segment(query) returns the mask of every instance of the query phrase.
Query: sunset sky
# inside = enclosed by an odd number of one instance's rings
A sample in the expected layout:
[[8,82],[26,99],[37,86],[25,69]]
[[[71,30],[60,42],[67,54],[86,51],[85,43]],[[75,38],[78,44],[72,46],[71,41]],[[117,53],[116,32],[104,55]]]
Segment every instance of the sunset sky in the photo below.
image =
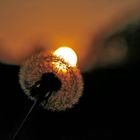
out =
[[[82,58],[89,49],[89,44],[93,41],[96,45],[113,32],[123,27],[125,24],[138,18],[140,10],[140,0],[78,0],[24,0],[1,0],[0,3],[0,40],[1,46],[6,46],[0,50],[3,55],[9,57],[22,56],[22,53],[28,51],[29,46],[40,42],[46,47],[50,49],[58,48],[60,46],[66,45],[71,47],[75,49],[78,54],[80,61]],[[8,49],[10,50],[10,54],[6,54]],[[17,59],[16,57],[12,60]]]
[[56,43],[58,45],[62,43],[67,44],[79,43],[79,39],[85,39],[85,33],[88,34],[92,31],[92,29],[96,23],[97,20],[101,20],[100,18],[100,14],[102,14],[107,11],[105,4],[108,4],[107,3],[100,0],[73,0],[69,1],[63,0],[29,0],[7,0],[5,1],[0,1],[0,20],[1,18],[0,27],[0,35],[2,35],[6,36],[6,39],[12,39],[12,40],[21,38],[25,36],[26,39],[28,35],[29,36],[33,38],[35,37],[39,38],[40,36],[46,38],[46,40],[52,39],[52,42]]

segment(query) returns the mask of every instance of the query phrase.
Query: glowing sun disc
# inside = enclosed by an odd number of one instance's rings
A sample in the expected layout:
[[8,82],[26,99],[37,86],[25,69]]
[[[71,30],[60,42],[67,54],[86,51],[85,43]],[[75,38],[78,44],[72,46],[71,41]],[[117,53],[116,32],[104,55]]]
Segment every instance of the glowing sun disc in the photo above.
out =
[[68,47],[61,47],[57,49],[54,53],[54,55],[58,56],[58,57],[62,58],[68,63],[72,66],[74,66],[72,67],[76,66],[77,62],[77,56],[75,52],[73,52],[75,51]]

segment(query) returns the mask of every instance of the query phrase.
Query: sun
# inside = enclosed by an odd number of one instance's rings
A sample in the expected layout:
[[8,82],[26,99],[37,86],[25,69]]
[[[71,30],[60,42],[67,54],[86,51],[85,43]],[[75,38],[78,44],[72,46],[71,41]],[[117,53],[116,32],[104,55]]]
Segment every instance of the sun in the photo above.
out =
[[70,64],[68,65],[75,67],[77,63],[77,56],[73,49],[70,48],[66,46],[64,46],[59,48],[55,51],[54,52],[53,54],[57,56],[58,57],[62,58],[68,63]]

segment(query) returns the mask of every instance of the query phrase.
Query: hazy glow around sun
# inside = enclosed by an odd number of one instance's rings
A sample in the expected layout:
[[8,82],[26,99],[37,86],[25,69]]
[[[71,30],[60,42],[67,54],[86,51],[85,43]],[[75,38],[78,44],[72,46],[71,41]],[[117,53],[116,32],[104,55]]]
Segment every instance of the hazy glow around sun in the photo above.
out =
[[75,51],[70,48],[65,46],[63,47],[61,47],[57,49],[54,53],[54,55],[55,55],[62,58],[68,63],[72,66],[74,66],[72,67],[76,66],[77,62],[77,56],[75,52],[73,52]]

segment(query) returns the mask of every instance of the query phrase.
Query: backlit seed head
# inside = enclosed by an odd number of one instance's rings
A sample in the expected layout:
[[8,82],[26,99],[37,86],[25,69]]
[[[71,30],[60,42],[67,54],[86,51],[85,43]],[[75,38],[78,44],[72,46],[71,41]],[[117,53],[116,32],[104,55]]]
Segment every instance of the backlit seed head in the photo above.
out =
[[[62,84],[60,90],[59,90],[55,93],[53,92],[51,96],[50,96],[46,101],[45,96],[41,104],[43,107],[43,108],[55,111],[60,111],[73,107],[73,105],[77,103],[82,94],[83,90],[83,80],[79,70],[75,67],[70,66],[69,64],[62,59],[56,56],[51,53],[41,52],[39,52],[30,57],[21,67],[19,75],[20,79],[20,84],[25,93],[30,99],[34,100],[35,98],[30,92],[30,90],[35,83],[40,80],[43,74],[46,73],[51,73],[55,74],[57,78],[61,81]],[[47,89],[47,84],[46,87]]]

